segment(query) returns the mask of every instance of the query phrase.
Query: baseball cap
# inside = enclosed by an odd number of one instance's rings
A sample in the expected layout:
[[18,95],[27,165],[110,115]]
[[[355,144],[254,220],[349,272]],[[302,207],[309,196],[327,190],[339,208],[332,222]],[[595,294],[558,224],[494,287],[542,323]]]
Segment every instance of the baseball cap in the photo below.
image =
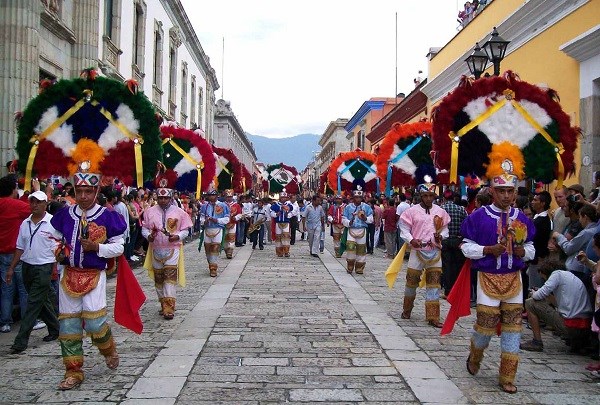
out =
[[35,191],[28,196],[28,199],[35,198],[40,201],[48,201],[46,193],[42,191]]

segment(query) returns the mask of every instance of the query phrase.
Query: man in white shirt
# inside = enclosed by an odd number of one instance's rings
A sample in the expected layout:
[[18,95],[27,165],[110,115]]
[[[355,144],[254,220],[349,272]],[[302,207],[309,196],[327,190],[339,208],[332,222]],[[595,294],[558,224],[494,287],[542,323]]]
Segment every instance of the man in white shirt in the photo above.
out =
[[52,272],[55,261],[54,251],[57,245],[55,240],[49,237],[53,229],[50,220],[53,216],[46,212],[47,196],[43,191],[37,191],[28,196],[32,214],[21,224],[17,238],[15,254],[6,274],[6,282],[10,285],[16,265],[21,261],[23,280],[28,293],[27,308],[21,322],[19,331],[10,350],[12,354],[19,353],[27,349],[29,337],[38,318],[47,324],[49,334],[42,339],[47,342],[57,340],[59,333],[59,324],[55,310],[56,294],[51,285]]
[[[404,211],[411,207],[411,206],[407,200],[406,196],[402,193],[400,193],[399,196],[400,203],[398,205],[396,209],[396,214],[398,219],[397,226],[397,237],[398,241],[397,248],[399,252],[404,242],[401,236],[400,225],[400,217]],[[392,254],[390,251],[388,254]],[[398,253],[396,251],[394,255]]]

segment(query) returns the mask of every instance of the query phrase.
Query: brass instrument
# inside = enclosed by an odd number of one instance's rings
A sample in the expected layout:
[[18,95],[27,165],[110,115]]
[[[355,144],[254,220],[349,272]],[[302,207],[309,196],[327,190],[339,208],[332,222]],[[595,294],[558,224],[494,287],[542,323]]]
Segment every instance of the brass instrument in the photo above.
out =
[[265,223],[266,219],[267,218],[262,218],[254,223],[248,227],[247,232],[247,237],[249,238],[252,233],[258,229],[259,229],[262,224]]

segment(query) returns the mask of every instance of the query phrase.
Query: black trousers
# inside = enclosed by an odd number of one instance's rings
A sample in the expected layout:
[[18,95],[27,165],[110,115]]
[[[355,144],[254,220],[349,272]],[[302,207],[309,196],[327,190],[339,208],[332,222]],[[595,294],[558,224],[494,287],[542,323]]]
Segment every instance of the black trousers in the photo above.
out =
[[297,216],[293,216],[290,220],[290,244],[293,245],[295,244],[296,233],[298,229],[298,220]]
[[367,236],[366,240],[367,250],[368,253],[373,253],[374,246],[375,240],[374,242],[375,230],[375,225],[371,223],[372,224],[367,224]]
[[460,237],[450,237],[442,240],[442,286],[446,295],[449,294],[455,282],[466,259],[465,258],[459,246],[462,240]]
[[265,225],[261,225],[259,228],[250,234],[250,240],[252,243],[252,247],[255,248],[258,242],[258,244],[260,249],[263,249],[264,245],[264,243]]

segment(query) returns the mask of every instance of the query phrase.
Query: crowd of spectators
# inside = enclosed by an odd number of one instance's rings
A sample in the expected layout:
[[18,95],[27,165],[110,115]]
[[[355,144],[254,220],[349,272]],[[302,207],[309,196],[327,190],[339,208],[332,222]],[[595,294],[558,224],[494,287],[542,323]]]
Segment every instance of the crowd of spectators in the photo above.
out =
[[459,11],[457,20],[463,28],[470,23],[486,6],[492,2],[492,0],[475,0],[473,1],[468,1],[464,3],[463,9]]

